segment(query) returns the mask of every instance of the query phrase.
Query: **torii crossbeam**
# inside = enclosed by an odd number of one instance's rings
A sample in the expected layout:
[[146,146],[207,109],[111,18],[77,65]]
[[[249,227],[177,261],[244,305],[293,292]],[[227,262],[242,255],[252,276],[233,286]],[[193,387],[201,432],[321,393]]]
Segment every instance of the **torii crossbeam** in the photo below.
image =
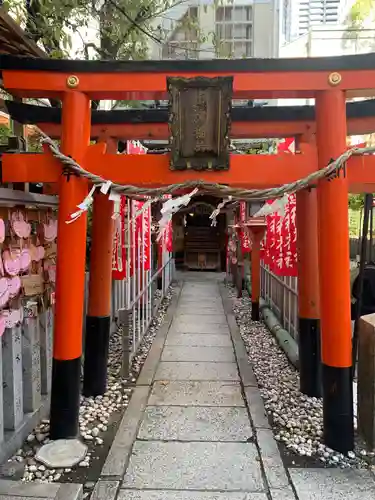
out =
[[[0,56],[4,88],[21,97],[59,98],[63,101],[61,130],[62,150],[85,168],[106,178],[129,184],[164,185],[194,178],[203,178],[212,182],[259,188],[284,184],[325,166],[345,151],[347,133],[346,98],[375,95],[375,53],[355,56],[299,59],[269,59],[197,61],[125,61],[117,62],[42,60]],[[373,157],[350,159],[347,176],[342,172],[332,181],[320,180],[314,190],[297,193],[297,212],[299,259],[305,266],[299,265],[301,389],[310,395],[319,395],[321,386],[318,369],[322,368],[324,419],[324,441],[330,447],[343,452],[351,450],[354,444],[351,369],[351,344],[348,213],[347,204],[348,190],[363,190],[364,184],[372,192],[375,181]],[[51,155],[14,155],[3,156],[3,182],[59,182],[59,218],[53,382],[51,405],[51,437],[74,437],[78,431],[78,410],[85,266],[86,220],[84,216],[69,226],[65,222],[88,192],[88,181],[75,175],[64,175],[61,167]],[[190,124],[182,136],[173,129],[172,138],[189,155],[198,143],[204,153],[208,135],[214,143],[220,136],[219,154],[213,170],[188,171],[178,158],[172,157],[179,170],[171,170],[168,156],[146,155],[141,158],[107,153],[104,146],[90,146],[90,99],[164,99],[176,92],[178,82],[196,90],[188,95],[196,124],[192,126],[182,101],[181,121]],[[313,130],[316,135],[316,149],[303,143],[300,154],[291,156],[229,156],[226,149],[230,134],[228,122],[218,120],[223,113],[228,119],[230,99],[316,98],[316,108]],[[86,342],[92,354],[107,346],[109,296],[107,291],[104,300],[89,311],[94,326],[87,335]],[[110,281],[109,251],[111,202],[99,196],[104,232],[97,233],[107,244],[98,243],[95,262],[106,282]],[[98,358],[96,371],[92,362],[93,376],[103,377],[103,364]],[[221,84],[226,96],[214,94]],[[219,125],[214,134],[212,124]],[[213,104],[220,101],[224,108]],[[320,339],[322,344],[320,365]]]

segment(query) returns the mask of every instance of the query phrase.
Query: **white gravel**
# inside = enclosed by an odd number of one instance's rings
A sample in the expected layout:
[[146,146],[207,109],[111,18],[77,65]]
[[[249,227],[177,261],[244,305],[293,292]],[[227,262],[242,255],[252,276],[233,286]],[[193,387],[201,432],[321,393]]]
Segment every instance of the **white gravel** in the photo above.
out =
[[273,336],[262,322],[252,322],[251,317],[251,302],[246,291],[241,299],[237,299],[234,289],[229,287],[229,293],[235,300],[234,312],[257,380],[267,413],[270,418],[276,440],[284,444],[291,454],[302,457],[313,457],[321,461],[322,465],[359,468],[366,467],[372,467],[374,453],[370,453],[356,445],[356,450],[347,457],[328,448],[322,443],[323,425],[323,414],[322,399],[306,396],[299,391],[299,374],[291,364]]
[[[109,348],[108,371],[108,380],[107,391],[104,396],[99,396],[95,398],[81,396],[80,414],[79,418],[81,437],[89,446],[89,450],[84,460],[77,466],[83,468],[89,468],[91,462],[95,457],[97,448],[104,444],[106,430],[111,423],[111,415],[123,411],[128,405],[133,389],[134,384],[146,358],[158,329],[163,321],[174,292],[172,285],[158,308],[157,314],[152,321],[139,346],[137,353],[133,358],[131,366],[131,371],[129,379],[122,379],[121,375],[122,353],[122,334],[121,329],[111,335]],[[64,473],[71,473],[72,469],[49,469],[35,460],[35,454],[42,445],[49,442],[49,420],[43,420],[27,438],[22,448],[6,464],[10,476],[21,476],[13,478],[27,481],[48,482],[59,481]],[[156,291],[154,303],[160,300],[160,292]]]

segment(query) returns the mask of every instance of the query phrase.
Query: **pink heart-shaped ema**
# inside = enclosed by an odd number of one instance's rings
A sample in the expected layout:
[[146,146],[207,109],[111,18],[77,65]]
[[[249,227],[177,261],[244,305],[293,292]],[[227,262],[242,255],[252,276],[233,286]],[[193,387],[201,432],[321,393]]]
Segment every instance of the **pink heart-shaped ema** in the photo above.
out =
[[7,296],[7,301],[9,297],[8,283],[8,279],[6,278],[0,278],[0,298],[5,295]]
[[29,246],[29,250],[31,258],[32,261],[37,262],[39,261],[38,252],[37,247],[35,245],[31,244]]
[[4,220],[0,218],[0,244],[2,244],[4,242],[6,233],[6,229],[5,225]]
[[5,326],[5,322],[6,324],[5,319],[1,313],[0,314],[0,337],[2,337],[5,331],[6,325]]
[[12,220],[12,223],[11,223],[13,231],[17,237],[22,238],[23,238],[24,228],[24,221],[22,220]]
[[18,276],[14,276],[16,277],[8,278],[7,281],[8,289],[9,293],[9,297],[12,298],[16,297],[19,293],[22,285],[21,280]]
[[20,264],[20,270],[23,272],[27,271],[29,269],[31,262],[31,256],[29,250],[25,248],[21,251],[20,260],[19,258]]
[[31,226],[28,222],[24,221],[23,222],[22,227],[21,232],[22,230],[22,237],[25,239],[29,238],[29,237],[31,233]]
[[52,242],[54,239],[54,234],[53,227],[49,225],[44,224],[44,237],[47,242]]
[[11,252],[7,250],[3,252],[3,262],[4,268],[6,273],[11,276],[15,276],[19,274],[20,270],[20,252],[16,251]]
[[43,246],[38,246],[37,249],[38,261],[42,260],[44,258],[45,254],[45,250]]
[[11,215],[11,220],[13,221],[17,220],[22,221],[24,220],[24,214],[20,211],[13,211]]

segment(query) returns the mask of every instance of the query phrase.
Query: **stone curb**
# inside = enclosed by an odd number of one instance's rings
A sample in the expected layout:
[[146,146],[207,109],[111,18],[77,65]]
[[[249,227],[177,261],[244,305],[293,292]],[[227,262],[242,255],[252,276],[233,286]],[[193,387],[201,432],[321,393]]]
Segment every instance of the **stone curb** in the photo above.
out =
[[152,344],[135,386],[149,386],[152,384],[164,345],[168,333],[176,311],[181,292],[181,284],[179,284],[166,313],[163,323],[157,332]]
[[5,480],[0,480],[0,500],[5,499],[10,500],[14,498],[18,498],[22,499],[29,498],[35,498],[39,499],[44,498],[47,500],[82,500],[83,496],[83,484],[67,483],[56,483],[52,484],[32,483],[27,483],[19,481]]
[[[128,406],[122,418],[114,440],[104,463],[97,486],[96,493],[97,497],[104,490],[111,485],[113,491],[113,483],[121,480],[125,473],[131,453],[148,399],[152,384],[166,338],[176,310],[180,295],[181,288],[179,285],[167,311],[165,318],[154,339],[152,345],[140,374]],[[105,479],[105,483],[100,479]]]
[[115,481],[99,480],[96,484],[92,494],[90,500],[115,500],[120,484],[120,481]]
[[233,343],[235,354],[237,359],[239,372],[251,419],[265,474],[269,489],[274,489],[285,488],[290,485],[290,481],[280,455],[279,449],[268,421],[258,386],[256,382],[255,376],[248,359],[246,348],[242,339],[233,311],[233,302],[228,295],[224,285],[220,284],[219,288]]

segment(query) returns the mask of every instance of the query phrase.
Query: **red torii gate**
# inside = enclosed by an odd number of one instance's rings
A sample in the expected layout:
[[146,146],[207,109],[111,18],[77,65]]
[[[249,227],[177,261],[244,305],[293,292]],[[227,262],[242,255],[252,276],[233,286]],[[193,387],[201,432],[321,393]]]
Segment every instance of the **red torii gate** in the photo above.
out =
[[[40,60],[2,56],[0,60],[4,87],[19,97],[50,97],[63,99],[61,139],[63,151],[86,169],[114,182],[141,185],[162,185],[200,178],[204,180],[245,187],[261,188],[281,185],[298,179],[326,165],[345,151],[347,131],[345,104],[346,97],[372,95],[375,84],[375,54],[333,58],[250,60],[113,62]],[[316,132],[317,154],[307,145],[301,146],[301,154],[286,159],[280,156],[232,156],[230,169],[226,171],[206,171],[195,174],[191,171],[169,171],[169,156],[120,156],[105,152],[106,145],[89,146],[90,130],[90,99],[166,99],[167,77],[187,77],[233,76],[233,98],[316,98]],[[298,228],[305,228],[300,233],[300,260],[306,263],[305,267],[300,266],[300,280],[305,286],[302,296],[307,308],[302,318],[310,325],[300,331],[301,341],[315,348],[314,355],[319,356],[319,336],[316,332],[319,321],[319,290],[320,294],[320,312],[325,444],[345,453],[353,448],[353,420],[351,370],[351,338],[347,196],[349,186],[375,184],[374,157],[351,158],[348,164],[348,177],[341,172],[333,181],[319,180],[316,190],[306,190],[299,195]],[[87,194],[88,180],[74,175],[65,175],[61,165],[49,154],[40,155],[4,154],[3,159],[3,182],[58,182],[60,199],[59,220],[53,378],[51,405],[51,439],[74,437],[78,434],[78,415],[80,360],[82,349],[82,317],[84,288],[86,221],[84,216],[69,226],[65,222]],[[101,268],[94,288],[102,286],[101,280],[109,281],[107,247],[98,245],[97,265]],[[102,205],[103,216],[100,237],[109,242],[111,203],[101,195],[95,195]],[[97,353],[106,343],[106,329],[101,326],[86,339]],[[318,267],[308,261],[308,239],[319,247]],[[97,324],[107,318],[95,311]],[[314,277],[313,284],[307,283],[310,276]],[[318,240],[316,218],[319,229]]]

